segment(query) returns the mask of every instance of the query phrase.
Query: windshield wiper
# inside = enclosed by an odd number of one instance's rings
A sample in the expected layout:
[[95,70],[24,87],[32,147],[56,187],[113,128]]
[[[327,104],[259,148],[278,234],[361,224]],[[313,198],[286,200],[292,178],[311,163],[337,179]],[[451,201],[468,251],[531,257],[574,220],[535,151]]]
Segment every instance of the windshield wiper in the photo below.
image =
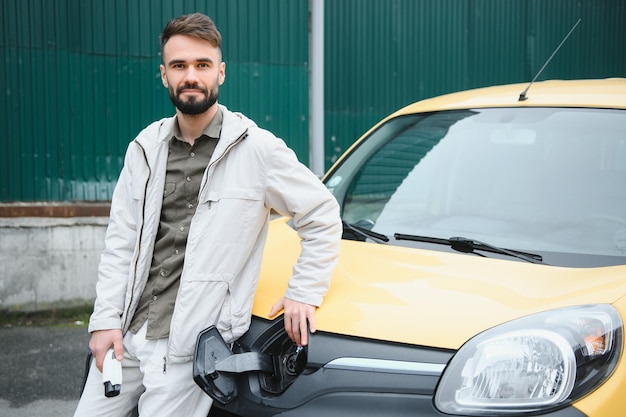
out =
[[379,233],[373,231],[347,222],[342,220],[344,231],[347,229],[355,234],[360,236],[365,239],[370,239],[377,243],[386,243],[390,240],[386,235]]
[[397,240],[405,240],[430,243],[446,245],[457,251],[465,253],[473,253],[480,256],[485,256],[474,251],[481,251],[494,253],[513,257],[533,263],[543,263],[543,259],[541,255],[515,250],[497,247],[483,242],[470,239],[463,237],[452,237],[448,239],[395,233],[393,237]]

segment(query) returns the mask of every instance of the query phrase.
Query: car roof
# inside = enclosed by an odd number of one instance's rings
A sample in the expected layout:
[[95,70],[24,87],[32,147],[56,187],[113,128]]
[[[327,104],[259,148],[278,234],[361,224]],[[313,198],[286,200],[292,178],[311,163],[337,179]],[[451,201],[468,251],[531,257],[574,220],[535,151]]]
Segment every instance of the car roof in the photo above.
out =
[[448,94],[420,101],[407,106],[394,113],[390,117],[414,113],[456,109],[500,107],[581,107],[626,109],[626,78],[610,78],[606,79],[582,80],[555,80],[535,82],[530,87],[526,94],[526,100],[520,101],[520,95],[531,83],[523,83],[481,88]]

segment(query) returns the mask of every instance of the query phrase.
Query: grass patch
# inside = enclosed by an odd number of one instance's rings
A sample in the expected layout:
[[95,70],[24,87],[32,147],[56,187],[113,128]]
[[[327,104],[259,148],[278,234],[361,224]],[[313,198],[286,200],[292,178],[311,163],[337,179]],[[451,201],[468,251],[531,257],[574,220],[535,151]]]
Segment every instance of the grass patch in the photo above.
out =
[[30,326],[49,327],[62,327],[66,326],[77,327],[87,327],[88,321],[93,309],[93,304],[63,308],[57,308],[41,311],[27,311],[29,312],[0,310],[0,327],[26,327]]

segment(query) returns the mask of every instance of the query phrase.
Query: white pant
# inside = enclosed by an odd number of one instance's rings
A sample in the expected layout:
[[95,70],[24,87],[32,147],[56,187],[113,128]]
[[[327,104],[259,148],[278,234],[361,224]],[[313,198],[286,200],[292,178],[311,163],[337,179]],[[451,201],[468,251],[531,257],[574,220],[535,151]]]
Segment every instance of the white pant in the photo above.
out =
[[145,340],[146,324],[136,335],[129,332],[124,336],[124,359],[122,363],[122,387],[119,395],[111,398],[105,397],[101,371],[97,369],[93,360],[86,384],[77,408],[74,417],[128,417],[137,415],[137,409],[140,416],[150,416],[168,417],[172,416],[207,417],[213,400],[194,383],[192,373],[193,363],[167,364],[166,373],[163,372],[164,358],[166,353],[167,339],[153,340]]

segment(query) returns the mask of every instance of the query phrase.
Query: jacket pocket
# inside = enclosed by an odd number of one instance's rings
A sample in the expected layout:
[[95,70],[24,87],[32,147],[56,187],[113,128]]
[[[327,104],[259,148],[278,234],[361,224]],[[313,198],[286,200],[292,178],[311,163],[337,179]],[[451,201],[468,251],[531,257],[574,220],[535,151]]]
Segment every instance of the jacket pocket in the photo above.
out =
[[146,190],[146,185],[145,180],[140,179],[142,180],[133,179],[132,183],[131,184],[132,198],[135,200],[143,200],[145,196]]
[[146,197],[146,184],[148,180],[143,178],[133,178],[131,185],[131,195],[134,206],[136,218],[143,222],[144,210],[144,204]]
[[219,190],[210,190],[204,193],[200,197],[200,204],[209,204],[224,201],[226,202],[231,200],[238,201],[258,201],[263,199],[263,193],[261,190],[254,188],[226,188]]
[[201,197],[192,228],[197,228],[190,234],[202,230],[212,234],[208,240],[216,244],[227,243],[235,244],[240,243],[244,240],[249,240],[258,234],[258,229],[265,221],[267,209],[265,208],[263,191],[253,188],[231,188],[215,191],[209,191]]
[[224,313],[230,315],[229,284],[224,281],[214,280],[183,282],[176,302],[170,330],[170,353],[172,357],[190,359],[193,355],[196,338],[200,331],[212,325],[216,325]]

